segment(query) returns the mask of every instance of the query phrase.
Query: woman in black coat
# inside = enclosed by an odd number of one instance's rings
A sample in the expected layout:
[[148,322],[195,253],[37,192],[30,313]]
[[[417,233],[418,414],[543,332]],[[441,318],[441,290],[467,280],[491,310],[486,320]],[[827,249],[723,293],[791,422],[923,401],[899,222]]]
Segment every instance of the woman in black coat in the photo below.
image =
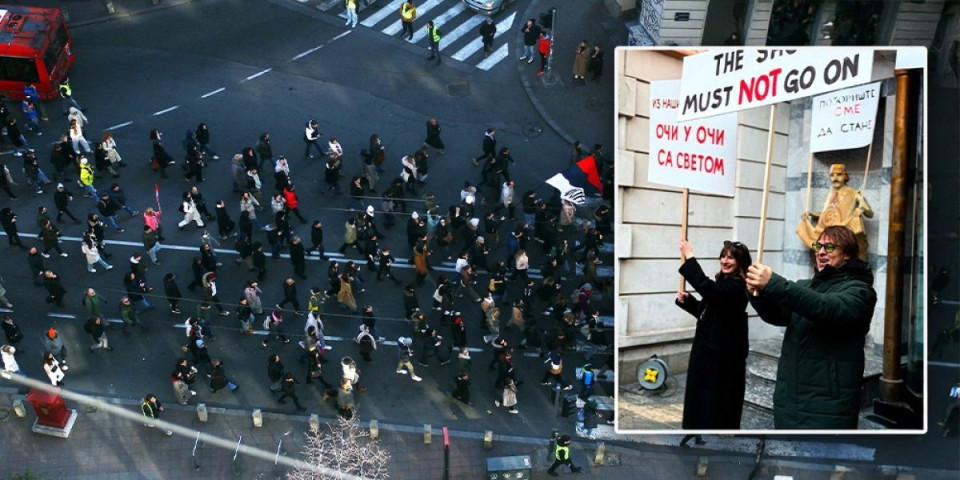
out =
[[171,313],[178,314],[182,311],[177,307],[182,296],[182,295],[177,284],[173,273],[168,273],[164,276],[163,281],[164,292],[170,307]]
[[698,319],[688,367],[682,424],[682,429],[739,429],[744,400],[746,361],[748,350],[745,272],[752,262],[749,250],[740,242],[725,242],[719,256],[720,270],[713,279],[707,277],[694,256],[692,247],[685,239],[680,240],[680,250],[685,261],[679,271],[702,298],[698,300],[684,290],[677,293],[676,304]]

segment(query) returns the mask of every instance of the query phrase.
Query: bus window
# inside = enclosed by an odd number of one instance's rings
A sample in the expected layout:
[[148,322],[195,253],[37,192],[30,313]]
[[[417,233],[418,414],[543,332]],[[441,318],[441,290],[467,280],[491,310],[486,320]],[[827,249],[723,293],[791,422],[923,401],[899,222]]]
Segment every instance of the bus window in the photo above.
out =
[[51,39],[46,51],[43,56],[45,66],[48,72],[54,72],[58,60],[61,53],[69,39],[65,25],[60,23],[56,33]]
[[4,80],[20,82],[29,82],[31,83],[39,81],[39,75],[37,70],[35,61],[29,58],[7,57],[0,56],[0,79]]

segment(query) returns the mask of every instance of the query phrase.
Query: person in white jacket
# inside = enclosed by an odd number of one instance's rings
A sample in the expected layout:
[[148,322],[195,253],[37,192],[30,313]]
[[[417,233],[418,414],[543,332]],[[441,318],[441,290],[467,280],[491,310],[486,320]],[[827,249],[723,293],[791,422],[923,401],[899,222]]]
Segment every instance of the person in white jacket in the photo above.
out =
[[89,141],[84,137],[81,125],[79,119],[72,119],[70,122],[69,134],[75,154],[79,155],[82,154],[90,154],[92,151]]
[[22,374],[21,370],[15,357],[16,351],[15,347],[11,345],[4,345],[0,350],[0,357],[2,357],[3,369],[5,372],[9,372],[17,374]]
[[61,386],[64,384],[63,379],[65,375],[64,370],[60,367],[60,363],[53,355],[53,354],[49,352],[45,354],[43,362],[43,367],[52,385],[57,386]]
[[114,267],[102,259],[102,258],[94,240],[90,235],[86,235],[82,244],[81,249],[86,258],[87,266],[87,271],[90,273],[96,273],[95,265],[99,264],[107,270],[110,270]]
[[184,217],[182,221],[178,223],[178,229],[183,230],[185,226],[191,222],[195,222],[198,227],[203,228],[204,224],[200,214],[192,197],[190,192],[184,192],[182,201],[181,210],[184,214]]

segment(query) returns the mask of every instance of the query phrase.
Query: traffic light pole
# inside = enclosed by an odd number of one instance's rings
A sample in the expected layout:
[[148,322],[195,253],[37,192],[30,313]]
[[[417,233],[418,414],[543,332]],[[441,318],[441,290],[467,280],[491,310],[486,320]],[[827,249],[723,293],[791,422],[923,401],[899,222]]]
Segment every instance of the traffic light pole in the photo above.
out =
[[550,39],[550,50],[547,61],[547,67],[544,75],[540,77],[544,85],[548,86],[562,84],[560,77],[554,74],[552,65],[553,61],[554,45],[556,41],[557,21],[557,9],[554,7],[549,10],[551,16]]

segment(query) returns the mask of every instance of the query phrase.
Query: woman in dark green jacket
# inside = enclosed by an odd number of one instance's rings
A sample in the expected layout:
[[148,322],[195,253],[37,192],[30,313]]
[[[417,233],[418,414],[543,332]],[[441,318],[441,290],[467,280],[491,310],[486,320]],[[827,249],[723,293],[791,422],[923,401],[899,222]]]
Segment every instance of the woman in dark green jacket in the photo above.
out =
[[725,242],[719,256],[719,271],[713,279],[707,277],[694,255],[692,246],[685,240],[680,239],[680,251],[685,260],[679,271],[700,296],[699,300],[686,291],[678,291],[676,299],[677,305],[698,319],[689,361],[684,402],[682,426],[685,430],[708,429],[739,429],[743,407],[748,339],[746,307],[747,303],[745,279],[746,269],[751,263],[750,251],[740,242]]
[[747,287],[759,293],[749,299],[760,316],[767,323],[786,327],[774,394],[774,421],[776,429],[857,429],[864,367],[864,344],[878,297],[872,286],[873,276],[867,264],[859,259],[859,248],[854,232],[843,226],[826,227],[814,245],[817,272],[812,279],[792,282],[772,272],[772,268],[758,263],[748,268]]

